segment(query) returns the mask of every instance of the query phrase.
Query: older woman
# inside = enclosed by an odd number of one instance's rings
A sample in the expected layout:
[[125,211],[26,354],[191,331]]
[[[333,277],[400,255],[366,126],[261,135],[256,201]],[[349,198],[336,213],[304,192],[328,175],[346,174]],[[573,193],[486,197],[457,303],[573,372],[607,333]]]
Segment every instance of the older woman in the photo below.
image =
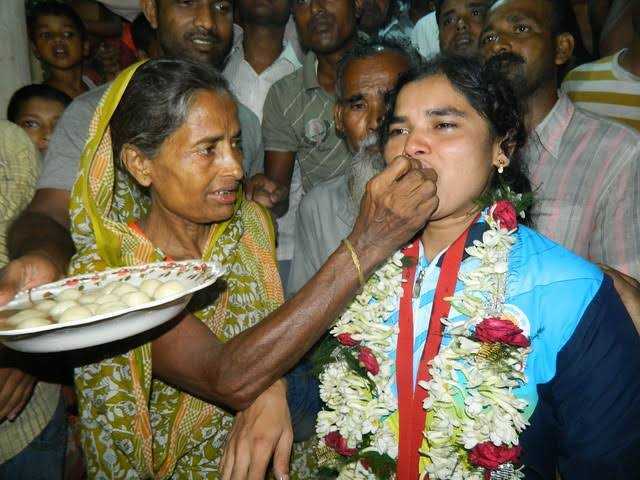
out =
[[[188,62],[159,61],[148,63],[115,84],[99,106],[91,127],[91,138],[83,156],[81,173],[73,192],[71,206],[74,239],[78,251],[71,264],[72,273],[172,259],[217,259],[228,268],[227,287],[218,300],[186,315],[201,322],[222,342],[259,321],[283,301],[272,251],[274,240],[269,215],[255,204],[241,201],[242,159],[236,105],[223,79],[217,73]],[[173,378],[163,356],[164,344],[146,343],[123,354],[75,370],[81,417],[82,441],[91,478],[124,478],[132,475],[148,478],[215,476],[220,450],[233,418],[226,411],[171,385],[182,385],[192,392],[200,393],[189,384],[192,378]],[[206,359],[195,356],[189,361],[206,364]]]
[[524,213],[529,185],[517,155],[525,139],[522,113],[515,95],[503,78],[471,59],[439,57],[401,79],[383,135],[385,160],[390,163],[399,156],[409,157],[436,171],[438,205],[420,236],[396,254],[371,277],[360,296],[343,313],[332,330],[334,336],[321,378],[321,396],[326,406],[318,417],[317,432],[322,441],[323,461],[341,473],[341,478],[380,479],[416,480],[426,473],[431,480],[554,479],[558,470],[564,479],[607,478],[636,478],[640,469],[640,340],[612,284],[598,268],[517,222],[520,212]]
[[[323,333],[363,281],[385,257],[415,234],[435,207],[433,177],[414,163],[402,159],[372,183],[352,233],[312,280],[291,301],[272,312],[283,299],[274,256],[274,236],[270,217],[261,207],[244,199],[240,187],[243,178],[236,105],[224,81],[216,72],[188,61],[163,59],[126,69],[106,92],[94,116],[71,201],[72,230],[77,252],[72,262],[72,273],[171,259],[218,259],[229,271],[218,291],[153,335],[142,336],[125,345],[107,347],[107,357],[75,369],[81,416],[82,439],[91,478],[221,478],[221,448],[233,418],[223,407],[241,411],[235,419],[239,429],[259,427],[257,434],[242,434],[227,451],[224,475],[235,479],[262,478],[275,448],[274,466],[286,474],[291,432],[281,426],[289,421],[284,388],[294,405],[305,404],[304,388],[291,377],[286,386],[280,380]],[[302,478],[314,478],[306,466],[308,457],[300,455],[301,466],[293,471]],[[351,261],[365,251],[357,265]]]

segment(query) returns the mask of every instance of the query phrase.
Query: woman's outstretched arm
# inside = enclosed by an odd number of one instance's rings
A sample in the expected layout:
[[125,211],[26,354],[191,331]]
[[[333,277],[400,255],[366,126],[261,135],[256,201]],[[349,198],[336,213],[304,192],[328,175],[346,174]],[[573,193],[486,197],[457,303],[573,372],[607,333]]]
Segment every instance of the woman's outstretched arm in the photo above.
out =
[[[206,326],[189,314],[171,330],[153,342],[153,374],[166,381],[207,400],[227,405],[237,410],[245,409],[265,390],[294,366],[322,335],[357,293],[360,287],[358,273],[349,251],[342,244],[311,280],[291,299],[256,325],[224,343],[219,342]],[[398,157],[387,169],[369,182],[358,216],[349,238],[360,260],[365,279],[384,261],[422,229],[437,207],[436,176],[434,170],[425,170],[405,157]]]

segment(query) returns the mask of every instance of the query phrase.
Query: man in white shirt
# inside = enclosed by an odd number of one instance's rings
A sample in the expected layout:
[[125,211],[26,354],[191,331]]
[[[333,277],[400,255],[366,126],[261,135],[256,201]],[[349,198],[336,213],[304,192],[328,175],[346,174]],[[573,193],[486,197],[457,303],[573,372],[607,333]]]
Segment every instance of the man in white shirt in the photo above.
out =
[[[254,0],[240,0],[238,6],[239,22],[243,27],[243,33],[234,36],[234,44],[228,58],[223,74],[229,83],[230,88],[240,102],[253,111],[261,121],[264,102],[271,85],[292,72],[301,66],[293,47],[284,40],[287,24],[291,11],[291,0],[275,0],[271,2],[262,2]],[[290,196],[290,207],[288,213],[277,219],[278,227],[278,244],[277,253],[282,280],[284,284],[288,276],[288,267],[293,255],[295,221],[298,203],[302,195],[302,189],[299,168],[296,164],[293,173]],[[253,165],[252,171],[246,173],[247,178],[254,174],[263,172],[264,165],[261,161]]]

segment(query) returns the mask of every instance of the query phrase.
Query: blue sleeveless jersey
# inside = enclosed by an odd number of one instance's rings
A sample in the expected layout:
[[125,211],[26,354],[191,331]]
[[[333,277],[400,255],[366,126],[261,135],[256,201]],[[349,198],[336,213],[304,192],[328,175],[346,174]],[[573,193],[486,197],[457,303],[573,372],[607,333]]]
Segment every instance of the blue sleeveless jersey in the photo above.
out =
[[[526,478],[555,480],[556,468],[560,471],[563,479],[640,479],[640,339],[609,278],[604,276],[599,268],[529,228],[522,226],[517,231],[517,241],[510,252],[506,307],[506,314],[516,318],[532,343],[525,370],[528,382],[514,393],[530,402],[524,414],[529,418],[530,425],[521,436]],[[414,301],[414,381],[418,364],[428,333],[428,324],[443,253],[430,262],[421,254],[416,274],[418,293]],[[488,226],[480,220],[471,229],[467,244],[480,239]],[[465,254],[460,271],[470,271],[478,265],[478,260]],[[398,323],[398,310],[390,314],[385,323]],[[462,319],[461,315],[452,309],[450,320]],[[443,344],[450,342],[445,333]],[[457,292],[464,286],[458,281]]]

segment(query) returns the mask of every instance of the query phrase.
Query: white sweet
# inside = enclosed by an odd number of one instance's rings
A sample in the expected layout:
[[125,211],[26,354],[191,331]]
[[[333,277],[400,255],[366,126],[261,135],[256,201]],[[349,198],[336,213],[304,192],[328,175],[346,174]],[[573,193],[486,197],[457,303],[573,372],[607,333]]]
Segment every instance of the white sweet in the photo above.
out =
[[96,302],[100,296],[100,295],[97,294],[93,292],[89,293],[87,293],[82,296],[78,299],[78,303],[81,305],[85,305],[92,304]]
[[59,317],[58,322],[60,323],[64,323],[76,320],[85,319],[91,317],[92,313],[90,309],[85,306],[73,306],[69,308]]
[[36,318],[45,318],[47,313],[36,309],[24,309],[15,314],[8,318],[7,317],[6,323],[11,326],[17,326],[22,322],[29,319]]
[[88,304],[83,306],[90,310],[92,315],[96,315],[99,306],[96,304]]
[[67,300],[65,301],[57,302],[56,306],[53,307],[49,312],[49,314],[55,317],[57,317],[61,315],[68,309],[72,307],[77,306],[76,302],[71,300]]
[[119,302],[119,297],[116,295],[112,293],[104,295],[103,295],[97,298],[95,302],[95,304],[99,305],[116,302]]
[[127,293],[120,298],[126,305],[130,307],[135,307],[147,303],[151,301],[150,297],[144,293],[139,291]]
[[178,281],[173,280],[169,281],[158,287],[154,294],[154,299],[160,299],[171,296],[179,294],[186,290],[184,286]]
[[114,312],[114,311],[126,309],[128,307],[120,301],[116,301],[114,302],[100,304],[97,309],[96,314],[99,315],[110,313]]
[[70,300],[77,300],[82,294],[79,290],[73,289],[69,289],[61,292],[56,296],[56,301],[61,302],[61,301]]
[[42,312],[47,313],[57,304],[54,300],[45,299],[37,303],[34,307],[38,310]]
[[121,282],[115,281],[104,286],[103,291],[105,294],[109,294],[113,292],[117,287],[121,285]]
[[126,294],[128,293],[137,292],[137,288],[131,285],[126,283],[122,283],[122,284],[112,291],[113,294],[121,297]]
[[147,279],[142,282],[139,287],[139,290],[151,298],[153,298],[158,287],[163,283],[156,279]]
[[24,320],[16,327],[21,329],[26,328],[40,327],[41,326],[49,325],[53,323],[46,318],[42,317],[32,317]]

